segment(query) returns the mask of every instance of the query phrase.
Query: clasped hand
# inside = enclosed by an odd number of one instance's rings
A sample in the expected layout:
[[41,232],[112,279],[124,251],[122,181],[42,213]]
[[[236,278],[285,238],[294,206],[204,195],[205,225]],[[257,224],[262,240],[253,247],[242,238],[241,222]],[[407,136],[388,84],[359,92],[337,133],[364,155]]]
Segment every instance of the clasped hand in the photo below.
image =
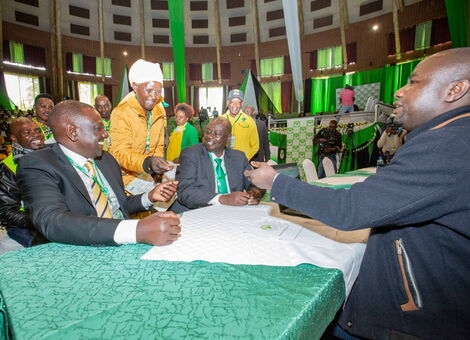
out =
[[181,227],[179,226],[180,220],[178,215],[173,212],[158,212],[138,221],[136,232],[136,239],[138,243],[144,243],[152,245],[162,246],[171,244],[180,237]]
[[169,181],[167,182],[161,183],[157,185],[148,193],[148,197],[150,201],[154,203],[157,202],[166,202],[170,200],[176,192],[177,188],[178,181]]
[[260,199],[260,195],[259,191],[255,189],[251,189],[246,192],[241,192],[239,191],[230,193],[230,194],[221,195],[219,199],[220,203],[227,205],[236,206],[251,205],[255,205],[259,204]]

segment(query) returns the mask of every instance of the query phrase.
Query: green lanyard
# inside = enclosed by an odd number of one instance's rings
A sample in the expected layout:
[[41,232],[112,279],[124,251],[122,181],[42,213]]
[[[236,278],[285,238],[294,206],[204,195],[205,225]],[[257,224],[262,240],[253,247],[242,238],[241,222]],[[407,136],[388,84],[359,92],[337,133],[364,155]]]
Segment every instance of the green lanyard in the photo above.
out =
[[145,149],[145,153],[148,153],[150,148],[150,132],[152,121],[152,111],[148,111],[147,128],[146,144]]
[[93,182],[99,186],[101,191],[105,194],[110,204],[112,205],[112,201],[109,196],[109,190],[104,186],[103,181],[101,178],[100,172],[97,167],[95,162],[93,159],[93,165],[94,163],[95,170],[99,178],[97,178],[91,174],[89,172],[86,168],[84,168],[77,164],[68,156],[66,156],[67,158],[73,166],[85,175],[90,178]]
[[[232,125],[232,130],[233,128],[240,118],[242,114],[242,113],[241,111]],[[227,117],[230,117],[230,115],[229,113]],[[230,119],[229,120],[230,122]]]

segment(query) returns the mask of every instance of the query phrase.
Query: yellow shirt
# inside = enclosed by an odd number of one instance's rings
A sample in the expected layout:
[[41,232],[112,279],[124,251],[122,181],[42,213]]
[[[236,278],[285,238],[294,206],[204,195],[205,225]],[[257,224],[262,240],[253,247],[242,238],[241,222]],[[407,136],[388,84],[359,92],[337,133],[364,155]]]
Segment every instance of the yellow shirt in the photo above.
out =
[[241,111],[239,114],[234,117],[231,116],[228,111],[221,117],[228,119],[232,125],[232,135],[235,140],[235,145],[231,148],[244,152],[248,160],[249,160],[258,152],[259,148],[259,139],[255,121],[254,122],[253,118]]

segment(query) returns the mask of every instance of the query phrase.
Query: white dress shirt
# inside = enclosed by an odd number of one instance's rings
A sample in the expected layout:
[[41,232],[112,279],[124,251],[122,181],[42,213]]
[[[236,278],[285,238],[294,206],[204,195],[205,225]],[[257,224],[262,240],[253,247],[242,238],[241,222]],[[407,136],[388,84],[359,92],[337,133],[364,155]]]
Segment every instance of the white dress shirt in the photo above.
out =
[[[229,181],[226,169],[224,160],[225,150],[224,150],[221,156],[222,157],[217,157],[213,152],[209,152],[210,154],[209,159],[210,157],[213,168],[215,180],[215,187],[217,192],[217,176],[215,172],[215,171],[217,164],[214,160],[218,158],[222,159],[221,166],[223,170],[226,175],[225,178],[226,180],[228,193],[230,193],[230,188]],[[221,194],[216,193],[218,194],[207,204],[212,205],[216,205],[221,204],[219,200]]]
[[[114,241],[118,244],[136,243],[136,231],[138,220],[123,220],[118,224],[113,237]],[[59,143],[59,145],[64,154],[75,162],[79,167],[84,167],[88,159],[70,150]],[[114,217],[116,209],[120,209],[117,197],[104,176],[101,176],[102,183],[108,190],[108,198],[112,203],[111,208]],[[93,197],[93,193],[89,177],[72,164],[75,170],[81,179],[86,188],[92,202],[94,201]],[[148,192],[142,195],[142,200],[141,202],[144,208],[148,209],[153,203],[148,198]],[[97,167],[96,172],[100,171]]]

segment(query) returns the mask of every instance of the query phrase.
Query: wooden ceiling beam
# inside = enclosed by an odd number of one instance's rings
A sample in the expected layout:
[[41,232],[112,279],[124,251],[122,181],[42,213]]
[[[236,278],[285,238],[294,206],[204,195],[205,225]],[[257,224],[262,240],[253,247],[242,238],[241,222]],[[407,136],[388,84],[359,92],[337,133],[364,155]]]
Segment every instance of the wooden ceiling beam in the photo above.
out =
[[399,1],[401,0],[392,0],[393,21],[394,33],[395,41],[396,57],[397,59],[401,59],[401,51],[400,36],[398,18],[398,9],[400,8],[400,4]]
[[218,83],[220,84],[222,83],[221,66],[221,36],[220,21],[220,17],[219,0],[213,0],[214,2],[214,20],[215,24],[216,46],[217,68],[217,73]]
[[346,42],[345,31],[349,24],[347,6],[346,0],[340,0],[340,33],[341,37],[342,55],[342,59],[343,69],[347,70],[347,62],[348,58],[347,55]]
[[252,8],[253,8],[252,12],[253,22],[254,36],[255,58],[256,65],[257,71],[257,75],[258,81],[260,78],[260,58],[259,53],[260,37],[259,26],[258,15],[258,11],[257,0],[252,0]]

